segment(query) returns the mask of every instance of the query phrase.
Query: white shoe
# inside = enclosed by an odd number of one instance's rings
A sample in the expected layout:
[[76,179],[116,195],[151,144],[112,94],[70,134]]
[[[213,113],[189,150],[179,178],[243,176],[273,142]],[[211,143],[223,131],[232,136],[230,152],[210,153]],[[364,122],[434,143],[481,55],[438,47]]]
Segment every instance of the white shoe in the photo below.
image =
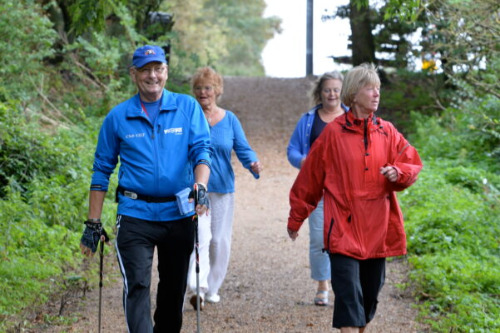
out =
[[217,294],[212,294],[214,295],[207,294],[205,300],[210,303],[216,303],[220,302],[220,296]]

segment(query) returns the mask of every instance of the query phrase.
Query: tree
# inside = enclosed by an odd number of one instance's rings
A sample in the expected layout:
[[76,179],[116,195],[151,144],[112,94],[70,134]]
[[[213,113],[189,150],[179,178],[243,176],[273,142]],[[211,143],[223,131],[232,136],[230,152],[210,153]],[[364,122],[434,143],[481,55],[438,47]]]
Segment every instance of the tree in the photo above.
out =
[[264,71],[261,62],[260,55],[266,43],[279,29],[280,19],[262,17],[265,6],[264,0],[258,0],[249,2],[242,0],[235,1],[225,0],[174,0],[167,3],[164,7],[166,11],[173,13],[175,24],[173,28],[174,58],[174,66],[183,73],[190,74],[198,66],[209,65],[215,67],[222,73],[226,75],[263,75]]
[[349,9],[349,15],[351,31],[352,66],[356,66],[365,62],[372,63],[376,63],[375,52],[375,45],[372,31],[373,27],[370,18],[370,9],[367,0],[360,3],[356,0],[350,0]]
[[[332,57],[337,62],[351,64],[355,66],[365,62],[371,62],[386,67],[405,68],[407,67],[411,49],[411,44],[408,38],[409,35],[416,30],[417,25],[412,22],[407,22],[395,17],[387,17],[386,13],[392,9],[387,4],[378,8],[370,7],[367,0],[351,0],[349,5],[345,6],[339,6],[333,16],[323,15],[322,20],[338,17],[345,18],[349,18],[352,32],[350,38],[351,44],[352,56]],[[376,56],[377,53],[387,55],[385,56]]]
[[436,54],[437,58],[441,60],[442,69],[450,80],[455,81],[456,86],[463,86],[462,81],[472,86],[474,91],[473,96],[477,93],[485,93],[500,97],[500,86],[498,78],[498,73],[500,69],[500,27],[498,23],[498,16],[500,12],[500,4],[494,0],[457,1],[443,0],[435,0],[428,3],[422,15],[428,22],[423,31],[422,45],[425,50]]
[[259,75],[264,75],[264,69],[261,60],[261,54],[268,40],[272,38],[275,33],[280,31],[280,20],[274,17],[270,18],[262,18],[266,6],[264,0],[256,0],[249,2],[245,0],[209,0],[206,6],[215,10],[215,12],[227,22],[226,38],[228,43],[228,48],[229,52],[221,58],[218,64],[219,69],[223,74],[252,76]]

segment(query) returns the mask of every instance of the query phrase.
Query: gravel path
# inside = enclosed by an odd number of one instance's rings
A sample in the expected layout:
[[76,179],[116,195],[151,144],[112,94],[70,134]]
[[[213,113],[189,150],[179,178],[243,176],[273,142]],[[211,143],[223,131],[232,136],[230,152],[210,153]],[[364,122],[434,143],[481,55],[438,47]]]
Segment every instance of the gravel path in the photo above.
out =
[[[293,242],[287,237],[286,226],[288,211],[288,192],[298,172],[286,160],[286,145],[293,129],[301,114],[309,108],[308,92],[311,84],[308,78],[293,79],[247,78],[227,77],[225,81],[225,92],[219,104],[235,112],[241,120],[251,145],[257,152],[265,168],[261,178],[256,180],[238,163],[234,163],[236,178],[236,205],[231,260],[228,274],[220,292],[221,302],[217,304],[207,304],[201,315],[201,332],[273,332],[335,332],[331,327],[333,308],[333,296],[330,292],[330,306],[321,308],[313,305],[316,284],[309,278],[308,249],[308,228],[305,222],[297,240]],[[406,281],[406,263],[402,258],[388,263],[386,284],[383,289],[376,317],[365,332],[369,333],[380,332],[392,333],[421,331],[414,320],[416,313],[412,306],[412,300],[395,286]],[[109,264],[103,294],[103,332],[126,332],[121,302],[121,283],[113,252],[106,259]],[[52,327],[44,332],[97,332],[97,304],[98,288],[88,293],[87,300],[80,307],[81,318],[70,327]],[[196,332],[196,313],[186,300],[183,332]],[[153,289],[152,300],[156,296]]]

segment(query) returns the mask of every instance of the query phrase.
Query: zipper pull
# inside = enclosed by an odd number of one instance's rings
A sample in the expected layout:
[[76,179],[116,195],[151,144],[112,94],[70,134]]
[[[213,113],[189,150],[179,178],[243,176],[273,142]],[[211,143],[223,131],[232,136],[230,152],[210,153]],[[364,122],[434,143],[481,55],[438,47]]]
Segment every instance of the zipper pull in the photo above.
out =
[[[159,136],[160,133],[160,126],[161,128],[160,124],[157,124],[157,132]],[[152,139],[155,139],[155,136],[154,129],[153,127],[152,135]]]

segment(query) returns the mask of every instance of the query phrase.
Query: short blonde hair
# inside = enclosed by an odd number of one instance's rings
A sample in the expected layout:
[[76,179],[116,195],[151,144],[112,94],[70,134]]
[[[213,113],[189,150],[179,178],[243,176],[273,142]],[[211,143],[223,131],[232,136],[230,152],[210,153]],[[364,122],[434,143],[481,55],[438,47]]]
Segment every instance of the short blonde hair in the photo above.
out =
[[343,82],[343,76],[340,72],[334,71],[330,72],[328,72],[324,74],[316,81],[314,86],[312,90],[311,91],[311,97],[315,105],[320,104],[322,100],[321,98],[321,94],[325,81],[330,80],[338,80],[342,82]]
[[340,97],[342,101],[346,106],[351,107],[354,99],[359,90],[364,87],[368,85],[372,85],[380,87],[381,82],[376,69],[375,65],[366,63],[365,63],[351,69],[346,75],[343,83]]
[[216,96],[219,97],[223,92],[223,81],[222,76],[215,71],[215,70],[210,67],[203,67],[198,69],[191,79],[191,86],[193,93],[196,86],[202,84],[209,84],[213,86]]

